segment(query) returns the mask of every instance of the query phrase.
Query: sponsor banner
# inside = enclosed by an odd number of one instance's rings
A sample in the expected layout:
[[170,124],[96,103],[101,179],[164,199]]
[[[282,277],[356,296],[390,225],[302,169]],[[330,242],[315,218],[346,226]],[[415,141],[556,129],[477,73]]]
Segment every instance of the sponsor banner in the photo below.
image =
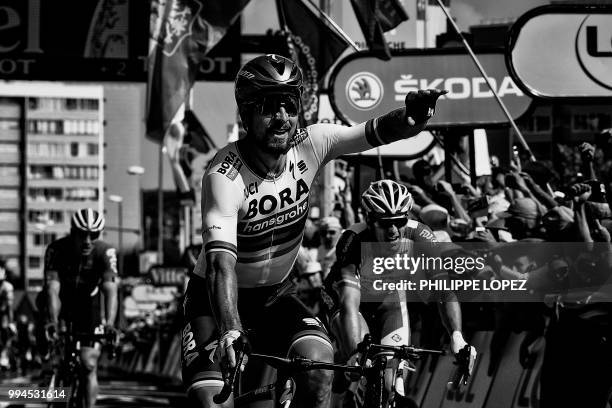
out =
[[510,34],[510,41],[507,51],[507,62],[510,73],[518,85],[526,92],[534,97],[557,98],[579,98],[608,97],[612,96],[612,5],[554,5],[540,7],[532,10],[520,17],[512,27]]
[[[87,1],[65,0],[0,0],[0,78],[7,80],[124,81],[146,82],[150,10],[150,1],[117,1],[107,0]],[[201,62],[197,80],[233,81],[240,66],[239,41],[240,35],[240,24],[238,20],[230,29],[227,34],[220,42]]]
[[[429,123],[429,128],[456,126],[481,126],[507,123],[507,119],[502,110],[496,102],[493,93],[469,56],[462,50],[413,50],[394,53],[394,57],[389,62],[382,62],[371,54],[363,53],[354,54],[341,61],[331,75],[330,97],[333,109],[338,117],[348,124],[356,124],[386,113],[403,105],[406,95],[411,91],[430,88],[447,89],[450,93],[441,97],[437,105],[436,113]],[[503,52],[478,52],[478,57],[488,74],[495,90],[504,102],[512,117],[516,119],[526,112],[532,100],[513,82],[506,69]]]
[[165,267],[157,265],[152,267],[149,272],[149,278],[152,284],[156,286],[177,286],[181,287],[184,285],[185,279],[188,273],[187,268],[181,267]]

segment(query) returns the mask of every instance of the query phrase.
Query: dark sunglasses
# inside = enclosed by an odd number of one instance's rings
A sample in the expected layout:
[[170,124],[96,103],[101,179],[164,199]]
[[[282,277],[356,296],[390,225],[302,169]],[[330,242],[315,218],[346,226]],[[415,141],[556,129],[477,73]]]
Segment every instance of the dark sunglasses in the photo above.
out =
[[89,232],[78,230],[76,230],[76,233],[79,238],[84,239],[88,236],[89,236],[92,241],[97,240],[100,236],[100,232]]
[[379,218],[374,221],[376,226],[382,229],[386,229],[390,228],[394,226],[399,229],[405,227],[409,219],[405,216],[400,217],[388,218]]
[[324,231],[324,235],[329,235],[333,236],[337,234],[337,231],[333,230],[326,230],[328,231]]
[[254,104],[258,113],[263,116],[273,116],[283,107],[288,115],[295,116],[298,114],[300,103],[298,98],[293,95],[268,95],[256,102]]

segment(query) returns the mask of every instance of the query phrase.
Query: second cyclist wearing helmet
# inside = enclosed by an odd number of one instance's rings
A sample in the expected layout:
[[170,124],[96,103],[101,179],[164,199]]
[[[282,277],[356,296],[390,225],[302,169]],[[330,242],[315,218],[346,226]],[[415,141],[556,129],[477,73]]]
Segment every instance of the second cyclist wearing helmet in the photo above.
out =
[[44,266],[45,284],[49,285],[50,281],[59,281],[60,287],[59,298],[61,302],[60,316],[54,316],[73,322],[80,331],[87,332],[102,323],[100,308],[99,285],[105,281],[115,281],[117,274],[116,251],[114,247],[98,239],[105,224],[104,217],[98,212],[89,208],[76,211],[72,218],[70,234],[51,243],[47,248],[45,254]]

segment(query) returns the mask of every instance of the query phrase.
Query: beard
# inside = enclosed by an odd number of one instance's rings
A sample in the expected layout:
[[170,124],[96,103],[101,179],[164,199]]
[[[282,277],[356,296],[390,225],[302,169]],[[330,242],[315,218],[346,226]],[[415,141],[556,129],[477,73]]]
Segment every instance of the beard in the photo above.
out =
[[265,132],[264,138],[257,140],[257,145],[264,151],[268,153],[278,155],[287,153],[290,149],[292,140],[296,130],[292,123],[288,121],[287,122],[273,121]]

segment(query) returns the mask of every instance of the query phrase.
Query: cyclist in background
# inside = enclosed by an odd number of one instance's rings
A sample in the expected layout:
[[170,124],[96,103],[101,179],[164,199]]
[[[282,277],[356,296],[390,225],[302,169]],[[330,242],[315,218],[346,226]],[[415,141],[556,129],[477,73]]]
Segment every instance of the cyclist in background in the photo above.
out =
[[[356,364],[360,356],[354,352],[366,333],[371,332],[375,342],[393,346],[410,345],[410,327],[406,295],[404,291],[380,292],[380,297],[362,300],[362,287],[369,283],[363,281],[365,276],[372,277],[372,257],[386,256],[393,257],[398,253],[418,257],[418,252],[424,251],[431,256],[438,256],[441,250],[433,232],[424,224],[410,218],[410,211],[415,201],[406,186],[391,180],[381,180],[372,183],[362,195],[362,204],[365,210],[366,222],[354,224],[344,231],[338,242],[336,252],[337,260],[325,282],[326,291],[333,300],[330,323],[331,329],[339,345],[340,357],[350,364]],[[461,332],[462,319],[460,306],[454,292],[439,293],[439,310],[442,321],[450,336],[450,349],[456,356],[467,344]],[[385,374],[385,389],[390,397],[393,385],[403,387],[403,382],[396,382],[393,375],[398,366],[398,361],[390,361]],[[375,249],[369,249],[361,244],[370,242],[385,243]],[[335,391],[339,393],[346,388],[336,381]],[[423,271],[429,279],[440,271]],[[470,346],[470,352],[475,359],[476,351]]]
[[[86,208],[75,212],[71,220],[70,234],[51,243],[47,248],[45,254],[44,270],[47,311],[48,331],[53,338],[58,332],[59,324],[65,325],[75,334],[96,334],[102,329],[106,331],[114,331],[117,308],[117,264],[115,248],[99,239],[105,223],[104,217],[94,209]],[[82,388],[79,393],[83,398],[82,407],[93,407],[98,393],[97,362],[100,356],[100,343],[91,341],[81,342],[80,358],[82,371],[80,375]]]
[[[218,406],[211,400],[223,387],[221,365],[233,370],[237,366],[234,345],[239,338],[243,344],[246,340],[245,329],[251,329],[248,339],[259,352],[283,356],[301,355],[305,358],[333,362],[333,349],[325,328],[307,309],[297,304],[294,296],[285,296],[287,286],[292,286],[289,277],[301,243],[308,214],[309,192],[320,168],[333,158],[413,136],[421,132],[434,112],[436,100],[446,92],[434,89],[408,93],[404,106],[389,113],[352,127],[318,123],[298,130],[303,85],[302,72],[294,62],[281,56],[272,54],[255,58],[242,67],[235,82],[235,95],[246,136],[220,150],[210,162],[202,181],[202,226],[204,246],[188,286],[184,307],[186,320],[183,332],[183,377],[190,399],[202,407]],[[297,392],[293,402],[296,407],[328,407],[332,374],[323,370],[313,370],[296,378]]]
[[16,326],[14,320],[14,312],[13,308],[14,294],[14,289],[12,284],[7,279],[7,272],[5,260],[0,258],[0,339],[1,343],[0,360],[0,367],[3,369],[9,369],[11,365],[10,358],[10,350],[12,341],[16,333]]

